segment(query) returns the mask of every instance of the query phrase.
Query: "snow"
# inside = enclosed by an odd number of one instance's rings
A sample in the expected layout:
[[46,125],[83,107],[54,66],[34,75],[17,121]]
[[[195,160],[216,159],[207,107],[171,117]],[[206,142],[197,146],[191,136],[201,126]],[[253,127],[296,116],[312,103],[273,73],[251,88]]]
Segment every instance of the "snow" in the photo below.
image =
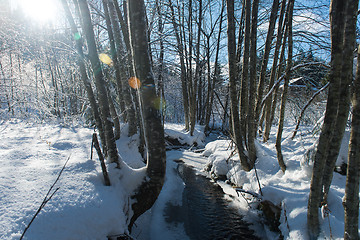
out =
[[[99,162],[95,150],[92,161],[90,157],[90,149],[93,130],[80,126],[62,126],[58,123],[34,124],[15,120],[0,123],[0,194],[0,233],[1,239],[18,239],[40,205],[48,190],[54,182],[67,159],[70,159],[55,188],[60,188],[36,218],[25,235],[25,239],[106,239],[106,236],[126,233],[130,202],[129,197],[145,176],[145,165],[137,149],[139,136],[127,137],[127,126],[122,124],[122,137],[116,142],[122,159],[121,170],[117,169],[115,164],[107,164],[111,183],[110,187],[105,186]],[[179,176],[175,173],[177,165],[173,160],[179,160],[193,167],[198,173],[212,178],[225,177],[232,183],[246,191],[260,194],[259,187],[254,168],[251,172],[242,171],[239,162],[238,155],[234,153],[230,141],[223,138],[215,137],[205,145],[206,140],[201,127],[197,127],[192,137],[184,130],[182,125],[165,124],[165,134],[189,146],[188,149],[167,151],[167,172],[165,182],[159,197],[153,208],[138,219],[132,235],[138,239],[189,239],[181,223],[168,223],[164,213],[168,205],[177,206],[182,205],[182,194],[184,184]],[[282,147],[287,169],[284,175],[277,162],[275,146],[275,132],[273,132],[268,143],[256,142],[257,156],[256,169],[264,199],[282,207],[279,228],[286,239],[307,239],[306,226],[307,205],[311,176],[311,166],[304,161],[304,155],[317,139],[309,130],[303,127],[293,141],[290,138],[293,127],[285,127],[283,136]],[[321,239],[343,239],[344,211],[342,205],[346,177],[334,172],[334,177],[328,198],[328,207],[321,210]],[[252,223],[251,226],[262,239],[276,239],[278,234],[270,231],[259,217],[260,212],[256,207],[259,201],[251,195],[246,193],[238,194],[228,181],[217,180],[234,207],[238,208],[240,213],[245,214],[244,219]],[[346,133],[337,163],[346,162],[349,133]],[[204,147],[204,152],[191,151],[195,141],[199,148]]]
[[[318,137],[311,134],[311,129],[307,129],[303,127],[303,132],[297,136],[294,140],[289,139],[294,127],[286,127],[284,130],[284,138],[282,142],[282,149],[287,167],[285,174],[281,171],[277,161],[275,145],[276,132],[273,132],[268,143],[260,143],[260,139],[256,142],[257,154],[258,158],[256,162],[256,167],[263,195],[263,199],[269,200],[276,205],[282,206],[282,211],[280,219],[280,229],[285,239],[308,239],[306,228],[307,216],[307,206],[311,177],[312,163],[307,164],[304,160],[304,154],[313,147]],[[237,154],[232,157],[232,149],[227,148],[230,144],[230,140],[217,140],[206,144],[203,156],[209,157],[205,165],[205,169],[216,178],[218,174],[226,175],[231,182],[247,191],[260,194],[258,183],[254,169],[249,172],[242,171]],[[328,197],[327,214],[321,220],[321,232],[320,239],[342,239],[344,226],[344,211],[342,206],[346,177],[334,172],[333,182]],[[337,166],[347,161],[347,156],[349,137],[349,132],[346,132],[343,140],[338,159]],[[251,207],[240,198],[237,198],[239,208],[245,208],[252,212],[257,212],[256,207]],[[219,181],[225,192],[230,195],[236,196],[235,191],[224,182]],[[261,237],[269,239],[274,239],[273,233],[266,231],[266,235]],[[253,198],[249,202],[256,206],[257,200]],[[249,222],[255,219],[248,218]]]
[[193,146],[196,142],[196,146],[203,146],[204,144],[205,136],[203,132],[204,132],[204,127],[198,126],[197,125],[195,129],[194,130],[193,136],[190,136],[189,132],[185,130],[183,125],[177,124],[165,123],[164,128],[165,136],[169,136],[174,139],[178,139],[181,144],[186,144],[190,146]]
[[[2,217],[0,221],[0,233],[1,239],[18,239],[40,205],[48,190],[53,183],[66,160],[71,157],[55,188],[60,188],[36,218],[25,235],[24,239],[105,239],[107,235],[125,233],[127,228],[127,219],[124,213],[128,205],[128,193],[132,192],[144,175],[144,169],[133,170],[123,163],[122,170],[115,169],[115,164],[109,164],[108,169],[112,186],[107,188],[103,182],[103,177],[95,150],[94,159],[90,161],[90,149],[93,130],[82,127],[64,127],[54,124],[39,125],[15,121],[0,124],[0,136],[2,140],[0,144],[0,190],[1,194],[0,203],[0,213]],[[140,165],[137,154],[133,154],[131,160],[125,151],[123,158],[135,165]],[[127,151],[134,150],[128,146]],[[124,144],[120,142],[120,146]]]

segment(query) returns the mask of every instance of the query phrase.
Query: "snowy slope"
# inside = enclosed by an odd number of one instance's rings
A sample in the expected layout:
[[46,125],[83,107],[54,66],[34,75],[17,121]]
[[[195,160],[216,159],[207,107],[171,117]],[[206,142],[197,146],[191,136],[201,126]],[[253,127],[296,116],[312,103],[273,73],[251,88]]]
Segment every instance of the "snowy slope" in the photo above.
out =
[[[40,205],[48,190],[53,183],[66,160],[71,157],[56,187],[60,188],[36,218],[27,232],[24,239],[102,239],[109,234],[118,234],[123,232],[126,227],[126,221],[123,210],[125,205],[124,190],[120,184],[110,187],[104,186],[100,166],[97,159],[90,160],[90,151],[92,130],[81,127],[64,128],[57,125],[33,125],[21,122],[8,122],[0,125],[0,191],[1,195],[0,202],[0,239],[18,239]],[[113,183],[119,182],[113,179]]]

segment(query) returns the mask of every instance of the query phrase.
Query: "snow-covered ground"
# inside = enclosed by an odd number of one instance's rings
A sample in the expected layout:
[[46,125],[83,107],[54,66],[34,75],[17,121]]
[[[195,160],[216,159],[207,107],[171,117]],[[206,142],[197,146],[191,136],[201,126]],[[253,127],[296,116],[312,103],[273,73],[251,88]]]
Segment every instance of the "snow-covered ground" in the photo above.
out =
[[[237,154],[231,157],[232,151],[229,140],[219,140],[208,143],[203,154],[208,158],[205,169],[209,170],[210,174],[214,177],[225,176],[235,185],[242,188],[247,191],[260,194],[259,185],[260,184],[264,200],[269,200],[276,205],[281,206],[280,224],[279,228],[286,239],[308,239],[306,230],[307,206],[311,178],[312,168],[312,163],[306,163],[304,155],[310,148],[311,150],[318,137],[312,135],[310,129],[303,127],[301,132],[292,140],[290,139],[294,127],[286,127],[283,134],[282,149],[287,169],[284,175],[277,162],[275,143],[276,134],[273,132],[269,141],[266,144],[257,142],[257,157],[256,166],[259,182],[257,180],[255,170],[248,172],[241,171]],[[323,208],[321,214],[321,230],[320,239],[343,239],[344,225],[344,212],[342,204],[342,200],[344,192],[346,177],[337,173],[334,173],[332,185],[328,197],[328,209]],[[238,197],[233,187],[221,181],[217,181],[223,188],[224,192],[235,197],[234,204],[241,208],[249,209],[249,214],[246,216],[250,222],[255,220],[253,213],[256,213],[257,199],[246,193],[242,197]],[[337,162],[338,166],[347,159],[347,155],[349,138],[349,132],[346,132]],[[270,239],[274,239],[276,235],[266,229],[266,238]],[[192,164],[190,159],[187,163]]]
[[54,124],[36,125],[16,121],[0,124],[0,191],[1,195],[0,202],[0,239],[19,239],[23,231],[41,204],[49,188],[54,182],[67,159],[70,158],[67,165],[54,189],[60,188],[49,201],[34,221],[25,235],[25,239],[102,239],[109,234],[118,234],[126,228],[126,221],[123,211],[125,205],[124,190],[120,185],[109,187],[104,186],[100,165],[96,160],[90,160],[90,153],[92,130],[81,127],[63,127]]
[[[104,187],[102,174],[96,153],[90,160],[91,137],[94,130],[80,126],[62,127],[58,124],[31,124],[15,120],[1,123],[0,128],[0,216],[0,239],[18,239],[40,205],[67,159],[70,159],[54,189],[60,187],[34,221],[23,239],[106,239],[106,236],[120,234],[126,231],[129,193],[135,188],[136,182],[144,173],[141,158],[137,151],[137,138],[122,137],[117,143],[121,157],[127,163],[120,172],[111,163],[108,167],[112,186]],[[280,169],[277,162],[273,134],[267,144],[257,143],[258,158],[256,166],[264,198],[282,206],[280,229],[286,239],[306,239],[306,215],[311,173],[311,166],[303,162],[303,155],[312,145],[317,138],[304,130],[293,140],[288,139],[293,128],[289,127],[284,131],[283,152],[288,169],[284,175]],[[173,160],[181,160],[197,169],[199,173],[210,176],[226,176],[233,183],[248,191],[260,193],[254,170],[247,173],[240,169],[237,154],[230,158],[232,152],[229,140],[217,139],[207,143],[204,153],[196,153],[190,150],[167,152],[167,172],[165,184],[158,200],[150,211],[140,218],[132,236],[142,239],[187,239],[183,226],[175,226],[167,225],[164,219],[164,207],[167,202],[180,205],[183,186],[181,179],[174,173],[176,166]],[[345,177],[335,173],[333,183],[329,196],[329,216],[323,216],[321,238],[342,239],[344,217],[342,201],[344,195]],[[254,222],[253,228],[265,233],[261,236],[265,239],[274,239],[276,235],[265,228],[257,216],[258,212],[255,207],[258,201],[248,194],[238,196],[232,186],[222,181],[218,181],[226,193],[233,197],[233,205],[246,212],[246,220]],[[196,140],[198,147],[206,143],[199,127],[192,138],[177,124],[167,124],[165,130],[167,135],[177,138],[192,146]],[[346,148],[341,150],[340,159],[346,158]],[[126,133],[126,126],[122,130]]]

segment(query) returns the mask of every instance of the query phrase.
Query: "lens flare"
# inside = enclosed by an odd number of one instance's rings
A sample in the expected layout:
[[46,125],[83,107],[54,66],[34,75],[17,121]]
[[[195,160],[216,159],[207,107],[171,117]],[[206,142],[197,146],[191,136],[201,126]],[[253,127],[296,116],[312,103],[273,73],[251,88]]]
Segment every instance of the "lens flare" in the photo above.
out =
[[166,109],[166,101],[160,97],[156,97],[153,102],[154,107],[158,110],[162,110]]
[[81,38],[81,36],[79,32],[78,32],[74,34],[74,39],[76,40],[80,40]]
[[99,57],[100,61],[104,62],[103,63],[108,65],[111,66],[113,65],[113,62],[111,58],[106,54],[105,53],[101,53],[100,55],[99,53]]
[[139,89],[141,85],[141,84],[140,80],[136,77],[131,77],[128,81],[129,84],[131,88],[135,89]]

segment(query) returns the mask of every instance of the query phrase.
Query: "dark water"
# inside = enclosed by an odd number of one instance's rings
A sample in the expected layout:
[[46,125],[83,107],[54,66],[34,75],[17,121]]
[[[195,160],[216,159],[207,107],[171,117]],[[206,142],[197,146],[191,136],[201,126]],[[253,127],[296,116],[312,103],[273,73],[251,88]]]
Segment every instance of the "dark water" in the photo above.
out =
[[253,235],[253,231],[248,228],[248,224],[242,220],[242,216],[238,214],[236,209],[230,207],[228,202],[224,198],[224,194],[221,187],[211,182],[205,176],[196,175],[194,170],[187,166],[180,163],[178,166],[178,172],[185,184],[185,187],[182,198],[183,206],[179,206],[167,205],[165,212],[167,222],[175,222],[184,223],[186,234],[192,239],[206,240],[223,239],[259,239]]

